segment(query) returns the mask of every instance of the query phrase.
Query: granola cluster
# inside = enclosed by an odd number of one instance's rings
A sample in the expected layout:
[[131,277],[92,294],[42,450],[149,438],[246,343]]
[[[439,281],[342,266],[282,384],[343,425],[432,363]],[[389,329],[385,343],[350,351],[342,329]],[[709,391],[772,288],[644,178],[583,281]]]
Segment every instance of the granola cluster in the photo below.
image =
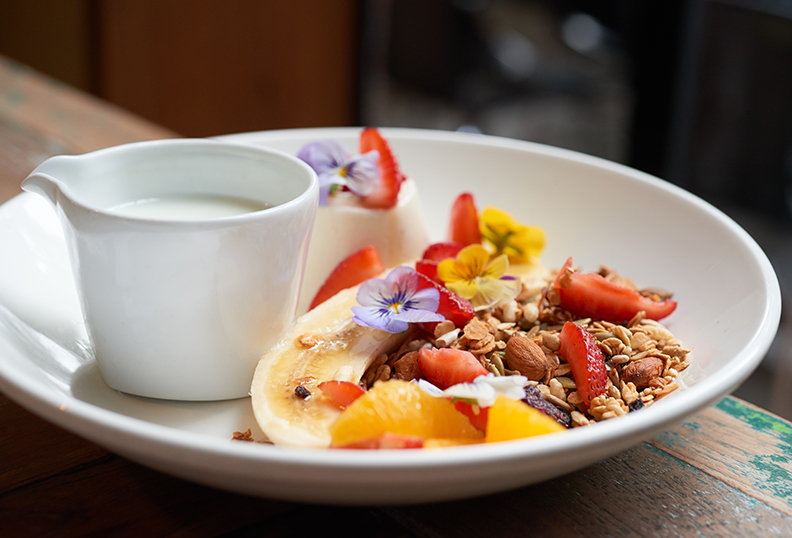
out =
[[[649,405],[679,388],[676,378],[689,364],[689,353],[664,325],[644,317],[641,311],[624,325],[593,319],[574,319],[570,313],[560,308],[549,280],[536,278],[523,281],[522,290],[517,299],[497,308],[482,311],[461,330],[448,320],[438,324],[433,335],[417,331],[394,353],[378,357],[363,376],[361,383],[366,389],[377,382],[395,378],[409,381],[422,376],[417,360],[420,347],[452,348],[466,350],[475,355],[484,367],[495,376],[523,374],[540,392],[546,401],[558,410],[550,415],[563,423],[576,427],[616,417]],[[587,410],[583,404],[566,358],[560,352],[559,334],[565,321],[573,321],[588,330],[596,340],[604,356],[608,379],[605,393],[594,398]],[[604,267],[599,271],[602,276],[621,285],[637,289],[633,282]],[[669,292],[653,289],[639,289],[642,294],[658,299],[670,297]]]

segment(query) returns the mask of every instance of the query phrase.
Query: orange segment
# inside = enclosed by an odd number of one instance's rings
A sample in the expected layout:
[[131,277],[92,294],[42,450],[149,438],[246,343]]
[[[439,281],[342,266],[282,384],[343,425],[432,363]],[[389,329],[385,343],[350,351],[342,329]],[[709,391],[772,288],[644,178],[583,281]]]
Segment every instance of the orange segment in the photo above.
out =
[[389,432],[399,434],[420,436],[424,439],[433,438],[466,439],[482,439],[482,434],[472,426],[467,418],[455,410],[454,406],[447,399],[430,396],[413,383],[397,380],[390,380],[376,385],[346,408],[330,427],[332,446],[342,446]]
[[499,395],[494,404],[489,410],[486,431],[485,442],[495,442],[512,440],[563,431],[566,429],[553,419],[523,402]]

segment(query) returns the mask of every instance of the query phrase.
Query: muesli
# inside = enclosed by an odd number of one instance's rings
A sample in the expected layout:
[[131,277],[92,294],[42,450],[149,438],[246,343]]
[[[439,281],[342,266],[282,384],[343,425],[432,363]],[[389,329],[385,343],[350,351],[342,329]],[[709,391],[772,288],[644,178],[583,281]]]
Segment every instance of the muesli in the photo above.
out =
[[[251,389],[254,413],[264,433],[277,445],[345,448],[429,448],[508,440],[558,432],[625,415],[649,406],[679,388],[678,375],[689,366],[689,352],[661,322],[677,308],[671,293],[655,288],[642,288],[606,266],[591,274],[574,269],[572,257],[557,271],[548,270],[539,259],[546,239],[542,228],[517,222],[510,214],[492,206],[478,212],[472,193],[461,193],[452,206],[447,241],[430,245],[418,261],[386,271],[375,247],[369,246],[349,255],[331,273],[312,302],[312,308],[274,349],[260,360]],[[399,170],[386,142],[381,138],[377,144],[392,175]],[[346,178],[346,164],[327,176]],[[250,441],[250,435],[240,434],[235,437]]]

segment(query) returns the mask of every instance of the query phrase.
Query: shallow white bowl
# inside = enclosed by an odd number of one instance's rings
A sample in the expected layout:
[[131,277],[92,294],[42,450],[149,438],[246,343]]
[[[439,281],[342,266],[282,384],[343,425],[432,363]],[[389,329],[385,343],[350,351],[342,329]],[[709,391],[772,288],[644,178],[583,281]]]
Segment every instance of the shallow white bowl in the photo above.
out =
[[[672,289],[680,305],[666,323],[693,353],[687,390],[676,392],[644,411],[560,435],[513,442],[430,451],[321,451],[229,442],[233,431],[256,428],[248,400],[203,403],[167,402],[127,396],[105,386],[89,353],[59,225],[47,204],[30,195],[20,195],[0,208],[0,387],[8,396],[39,415],[132,460],[187,479],[233,491],[290,500],[340,504],[389,504],[449,500],[500,491],[549,479],[612,456],[714,402],[737,387],[761,361],[777,330],[782,303],[777,278],[766,256],[746,232],[726,216],[698,198],[656,178],[619,165],[577,153],[509,139],[455,133],[399,129],[383,129],[405,171],[418,183],[432,239],[443,239],[450,205],[460,191],[474,192],[479,208],[494,204],[526,223],[543,225],[549,239],[543,261],[557,267],[570,255],[583,270],[595,270],[601,262],[642,284]],[[293,153],[310,140],[335,137],[354,151],[359,129],[309,129],[242,134],[225,138],[264,145]]]

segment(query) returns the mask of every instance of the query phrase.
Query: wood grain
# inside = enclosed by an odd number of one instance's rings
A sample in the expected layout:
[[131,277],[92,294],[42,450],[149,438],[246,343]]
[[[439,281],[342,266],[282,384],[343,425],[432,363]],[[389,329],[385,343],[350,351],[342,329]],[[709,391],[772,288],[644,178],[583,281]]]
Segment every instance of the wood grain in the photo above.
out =
[[652,446],[698,469],[703,470],[714,477],[792,517],[792,429],[789,422],[746,402],[732,398],[726,398],[717,405],[707,409],[679,426],[665,432],[652,441]]
[[[418,535],[453,537],[507,537],[528,536],[547,537],[608,536],[747,536],[792,535],[792,519],[782,512],[736,489],[707,473],[647,444],[642,444],[615,457],[564,477],[523,489],[479,499],[427,506],[385,509],[387,513]],[[706,416],[700,419],[703,427],[708,426]]]
[[136,141],[175,137],[175,133],[144,120],[119,108],[58,83],[22,65],[0,56],[0,203],[21,192],[19,185],[29,172],[48,157],[60,154],[79,154],[115,145]]

